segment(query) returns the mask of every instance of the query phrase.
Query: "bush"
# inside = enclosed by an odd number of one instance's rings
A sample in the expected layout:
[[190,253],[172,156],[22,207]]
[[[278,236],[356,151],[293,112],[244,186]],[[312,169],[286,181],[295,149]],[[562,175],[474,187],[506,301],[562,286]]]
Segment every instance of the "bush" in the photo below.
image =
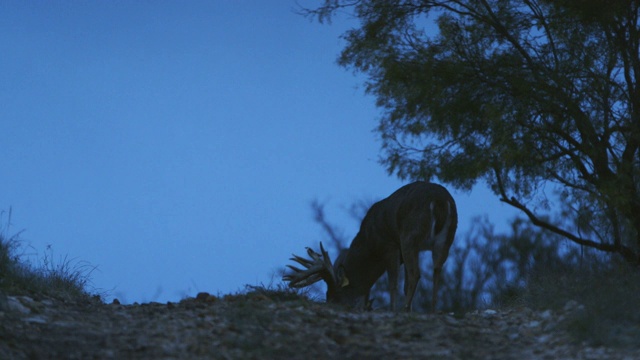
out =
[[587,263],[573,268],[555,272],[553,268],[541,269],[531,275],[529,285],[522,294],[521,300],[525,305],[535,309],[550,309],[561,311],[571,301],[576,301],[581,307],[569,314],[564,326],[580,342],[585,341],[593,346],[637,347],[637,341],[640,337],[640,314],[637,310],[637,306],[640,302],[640,273],[637,267],[625,263],[611,262],[607,263],[592,259]]

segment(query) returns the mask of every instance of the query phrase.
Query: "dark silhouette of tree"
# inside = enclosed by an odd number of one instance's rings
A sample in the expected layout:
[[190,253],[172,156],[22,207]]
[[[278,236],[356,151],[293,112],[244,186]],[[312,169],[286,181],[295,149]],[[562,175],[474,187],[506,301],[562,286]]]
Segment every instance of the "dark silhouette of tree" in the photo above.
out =
[[[383,113],[377,131],[382,140],[383,164],[401,179],[437,179],[460,189],[469,189],[480,180],[484,181],[502,201],[520,210],[533,224],[581,245],[620,255],[630,262],[640,263],[640,26],[640,2],[631,0],[606,1],[496,0],[394,0],[325,0],[319,8],[302,11],[325,22],[342,12],[348,12],[358,19],[360,26],[344,33],[346,45],[338,59],[341,65],[367,76],[366,91],[375,97]],[[559,214],[563,216],[560,222],[548,221]]]

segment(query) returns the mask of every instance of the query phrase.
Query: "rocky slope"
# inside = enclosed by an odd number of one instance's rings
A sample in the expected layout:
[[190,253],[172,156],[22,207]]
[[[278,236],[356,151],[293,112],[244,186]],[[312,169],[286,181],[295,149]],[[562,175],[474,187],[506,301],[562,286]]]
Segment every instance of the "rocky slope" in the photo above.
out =
[[247,294],[220,298],[205,294],[176,303],[154,303],[127,305],[105,304],[98,299],[83,301],[68,301],[46,298],[0,295],[0,359],[266,359],[361,359],[365,358],[450,359],[640,359],[640,346],[619,348],[591,347],[576,341],[562,324],[573,311],[580,311],[580,305],[572,301],[560,312],[545,311],[539,312],[523,308],[518,309],[477,311],[460,316],[445,314],[394,314],[380,311],[355,313],[294,297],[259,291]]

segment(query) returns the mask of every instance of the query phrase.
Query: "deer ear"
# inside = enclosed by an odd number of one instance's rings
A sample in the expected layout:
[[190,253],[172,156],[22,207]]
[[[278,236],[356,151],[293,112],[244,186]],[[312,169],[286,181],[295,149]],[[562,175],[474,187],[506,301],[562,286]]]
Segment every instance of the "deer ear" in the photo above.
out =
[[343,265],[340,265],[338,268],[337,274],[338,282],[340,282],[340,287],[342,288],[348,286],[350,282],[349,281],[348,277],[346,275],[345,270]]

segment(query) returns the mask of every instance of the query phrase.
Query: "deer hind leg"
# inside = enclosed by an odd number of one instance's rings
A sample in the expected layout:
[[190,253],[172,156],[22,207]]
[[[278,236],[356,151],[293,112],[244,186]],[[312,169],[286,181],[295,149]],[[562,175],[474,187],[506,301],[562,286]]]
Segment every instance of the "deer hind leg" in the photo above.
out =
[[441,275],[441,268],[434,267],[433,272],[433,290],[432,297],[431,312],[434,313],[436,312],[436,308],[438,296],[439,279]]
[[451,204],[447,201],[446,220],[442,230],[438,235],[432,235],[434,246],[432,251],[433,267],[433,289],[431,309],[434,314],[437,306],[439,283],[441,282],[441,274],[444,263],[447,259],[452,240],[454,233],[450,233],[450,228],[452,219],[451,216]]

